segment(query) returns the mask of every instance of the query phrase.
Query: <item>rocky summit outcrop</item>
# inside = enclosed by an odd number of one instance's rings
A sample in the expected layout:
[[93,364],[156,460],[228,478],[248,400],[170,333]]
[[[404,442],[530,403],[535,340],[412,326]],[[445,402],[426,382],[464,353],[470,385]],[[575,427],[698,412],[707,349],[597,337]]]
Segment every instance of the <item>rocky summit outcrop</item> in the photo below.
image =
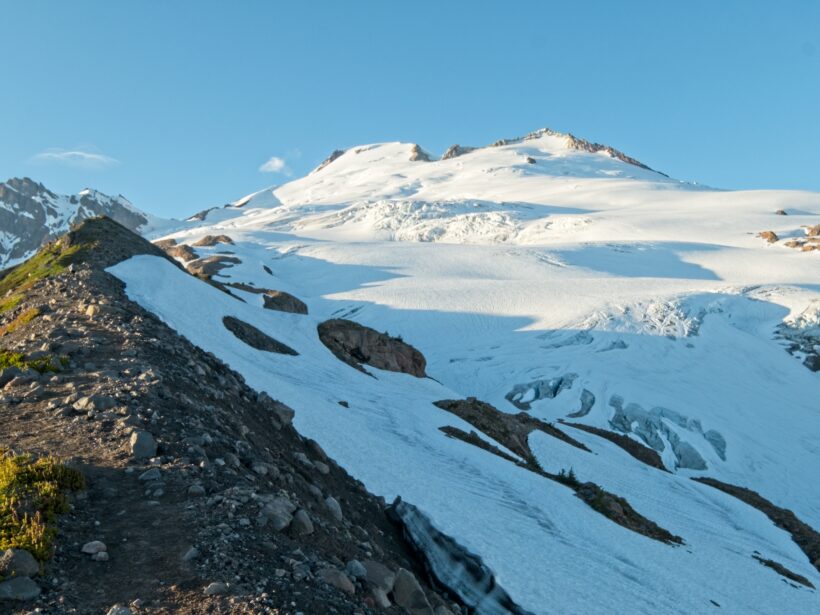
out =
[[0,552],[1,570],[15,569],[14,576],[1,582],[0,612],[81,613],[340,613],[403,613],[402,600],[425,601],[436,615],[463,612],[461,606],[435,592],[401,532],[387,517],[384,504],[328,457],[318,444],[301,436],[292,426],[293,410],[245,384],[243,378],[214,356],[201,350],[126,297],[123,284],[104,269],[138,253],[165,257],[163,251],[109,219],[88,220],[28,262],[0,277],[0,327],[35,309],[37,315],[0,339],[0,376],[13,371],[0,390],[0,444],[13,452],[55,456],[84,477],[85,488],[66,495],[66,505],[58,510],[54,549],[35,562],[19,551]]
[[0,184],[0,268],[18,262],[34,253],[45,243],[68,231],[71,225],[88,218],[106,215],[133,231],[148,223],[148,217],[134,208],[128,200],[121,196],[112,197],[93,190],[84,190],[75,195],[59,195],[28,178],[14,178]]
[[426,377],[426,360],[422,353],[398,337],[392,337],[386,333],[382,333],[353,321],[342,319],[334,319],[321,323],[318,327],[319,339],[339,359],[361,371],[365,371],[362,364],[389,371],[406,373],[419,378]]

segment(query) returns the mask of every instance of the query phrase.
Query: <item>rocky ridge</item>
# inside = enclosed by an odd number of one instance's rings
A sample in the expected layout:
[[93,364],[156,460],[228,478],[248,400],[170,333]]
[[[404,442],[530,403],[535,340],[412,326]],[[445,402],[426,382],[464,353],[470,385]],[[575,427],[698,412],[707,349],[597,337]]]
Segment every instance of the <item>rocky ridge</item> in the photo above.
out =
[[[2,339],[2,346],[30,358],[59,357],[54,370],[41,373],[29,368],[12,373],[0,392],[0,441],[13,451],[57,455],[84,474],[89,488],[71,497],[71,511],[60,519],[56,553],[34,582],[42,593],[25,605],[46,613],[99,613],[118,605],[120,613],[331,613],[406,612],[445,615],[461,608],[431,588],[398,528],[385,515],[385,504],[333,462],[316,443],[300,436],[290,424],[294,411],[248,387],[240,376],[210,354],[204,353],[125,297],[122,284],[103,269],[135,254],[163,256],[164,252],[108,219],[90,219],[59,242],[54,251],[71,257],[60,260],[40,279],[28,279],[25,289],[10,287],[7,296],[20,296],[20,301],[0,316],[4,323],[35,307],[37,316]],[[0,611],[18,612],[14,602],[0,601]],[[407,592],[395,585],[399,579],[422,592]]]

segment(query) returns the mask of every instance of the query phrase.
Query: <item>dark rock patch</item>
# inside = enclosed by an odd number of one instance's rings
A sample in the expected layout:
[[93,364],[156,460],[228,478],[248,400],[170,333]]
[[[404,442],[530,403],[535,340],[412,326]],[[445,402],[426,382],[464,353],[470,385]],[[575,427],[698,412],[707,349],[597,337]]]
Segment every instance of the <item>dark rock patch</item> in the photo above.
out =
[[476,432],[472,430],[468,433],[458,428],[451,426],[443,426],[438,429],[449,437],[461,440],[489,452],[506,460],[517,464],[518,460],[504,452],[497,447],[491,444],[479,436]]
[[816,588],[807,578],[792,571],[776,561],[762,557],[759,553],[755,552],[752,557],[763,565],[772,569],[782,576],[792,581],[799,583],[804,586],[814,589]]
[[729,484],[710,477],[693,477],[692,480],[708,485],[726,493],[761,511],[778,527],[789,533],[794,541],[807,556],[809,560],[816,569],[820,572],[820,534],[813,528],[799,519],[792,511],[777,506],[751,489]]
[[335,150],[310,173],[312,174],[317,173],[323,169],[343,155],[347,151],[342,149]]
[[308,312],[308,308],[306,304],[295,296],[283,291],[269,290],[263,297],[263,302],[264,308],[279,311],[306,315]]
[[576,495],[591,507],[613,521],[622,526],[648,537],[664,542],[674,544],[683,544],[682,538],[671,533],[635,511],[629,503],[623,498],[608,492],[591,481],[580,484],[575,490]]
[[664,465],[659,454],[654,450],[639,443],[628,436],[584,424],[560,420],[559,422],[601,437],[612,442],[624,450],[636,459],[650,466],[664,471],[668,471]]
[[308,308],[306,304],[295,296],[283,291],[261,288],[242,283],[228,283],[227,286],[250,293],[263,295],[263,304],[264,308],[272,310],[306,315],[308,312]]
[[588,452],[590,450],[586,446],[550,424],[530,416],[523,412],[514,415],[500,411],[488,403],[470,397],[465,400],[438,400],[434,405],[455,415],[469,423],[524,459],[537,465],[528,443],[528,437],[530,433],[537,430],[547,434],[575,447]]
[[461,146],[457,144],[454,144],[447,149],[442,156],[440,160],[445,160],[453,158],[458,157],[471,152],[477,149],[476,147],[466,146]]
[[367,364],[379,369],[410,374],[419,378],[426,377],[426,360],[420,351],[405,342],[400,338],[390,336],[350,320],[334,319],[321,323],[318,327],[319,339],[340,360],[361,371],[365,371],[361,364]]
[[299,354],[298,352],[269,336],[257,328],[241,320],[231,316],[222,317],[224,326],[239,339],[248,345],[258,350],[295,356]]

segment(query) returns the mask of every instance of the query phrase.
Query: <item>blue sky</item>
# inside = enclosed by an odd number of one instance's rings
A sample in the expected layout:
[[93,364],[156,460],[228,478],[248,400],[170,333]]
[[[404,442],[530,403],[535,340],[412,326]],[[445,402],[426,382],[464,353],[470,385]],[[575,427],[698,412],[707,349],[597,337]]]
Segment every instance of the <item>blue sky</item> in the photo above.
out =
[[[685,2],[484,2],[480,1],[346,2],[244,2],[62,2],[3,2],[0,64],[3,92],[0,98],[0,179],[26,174],[63,193],[89,186],[128,197],[138,206],[160,216],[182,216],[305,173],[334,149],[362,143],[398,140],[416,142],[437,154],[453,143],[479,145],[547,126],[611,145],[672,176],[720,187],[820,189],[820,2],[689,1]],[[265,173],[259,167],[277,157]]]

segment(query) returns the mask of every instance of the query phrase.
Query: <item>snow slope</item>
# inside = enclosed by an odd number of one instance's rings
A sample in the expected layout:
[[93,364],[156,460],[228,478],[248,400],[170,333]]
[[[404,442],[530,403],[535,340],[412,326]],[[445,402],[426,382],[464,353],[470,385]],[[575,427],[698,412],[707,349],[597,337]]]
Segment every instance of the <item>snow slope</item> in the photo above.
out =
[[[418,146],[394,142],[353,148],[310,175],[211,212],[172,235],[180,244],[210,235],[228,234],[236,244],[196,249],[203,255],[231,252],[242,260],[216,279],[287,291],[309,303],[309,317],[263,310],[260,296],[236,290],[248,303],[242,303],[152,257],[137,257],[111,269],[126,282],[129,295],[197,344],[228,362],[252,384],[296,409],[296,426],[375,492],[389,498],[400,495],[429,515],[438,528],[481,556],[520,606],[538,613],[820,613],[816,591],[789,583],[751,557],[756,552],[819,584],[820,574],[788,535],[757,510],[688,477],[707,476],[750,488],[820,529],[820,403],[820,376],[787,351],[782,327],[813,344],[820,293],[820,257],[755,237],[763,229],[784,235],[820,223],[820,194],[788,191],[722,191],[679,182],[606,151],[588,151],[566,136],[543,132],[432,163],[417,159]],[[611,443],[571,427],[561,427],[593,450],[589,454],[539,432],[529,442],[546,471],[568,469],[626,498],[641,513],[686,541],[677,548],[637,535],[598,514],[563,487],[438,431],[446,424],[470,431],[469,425],[431,404],[438,399],[475,396],[509,412],[526,411],[549,422],[582,412],[572,420],[625,434],[657,449],[670,473],[645,466]],[[401,336],[425,353],[432,381],[382,371],[373,379],[339,362],[317,339],[316,325],[331,317],[344,317]],[[228,313],[251,323],[300,352],[296,358],[257,351],[240,343],[220,323]]]

